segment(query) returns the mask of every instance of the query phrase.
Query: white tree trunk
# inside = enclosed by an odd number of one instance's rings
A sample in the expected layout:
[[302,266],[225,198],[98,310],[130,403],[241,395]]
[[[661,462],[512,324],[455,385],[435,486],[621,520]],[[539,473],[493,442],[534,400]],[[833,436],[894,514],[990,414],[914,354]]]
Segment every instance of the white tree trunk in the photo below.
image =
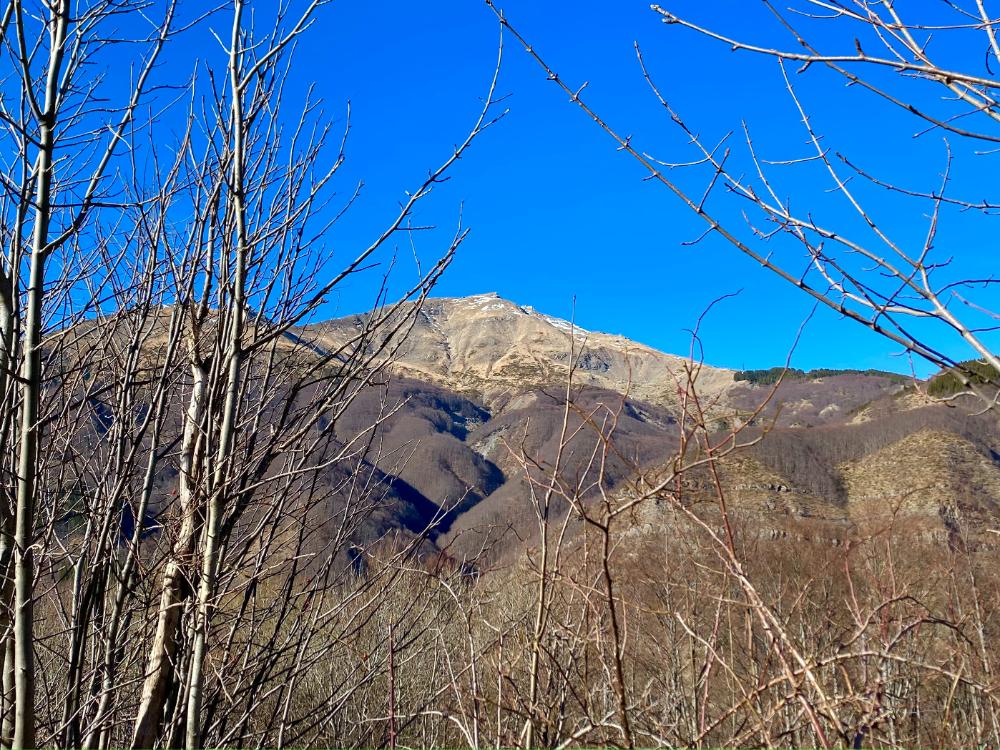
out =
[[151,748],[155,743],[161,727],[164,709],[177,655],[179,624],[184,605],[191,593],[189,575],[195,540],[199,475],[201,470],[202,430],[207,399],[205,370],[200,364],[192,365],[192,389],[185,421],[182,442],[178,500],[181,523],[170,560],[166,563],[156,630],[152,644],[138,712],[134,726],[132,746],[136,748]]

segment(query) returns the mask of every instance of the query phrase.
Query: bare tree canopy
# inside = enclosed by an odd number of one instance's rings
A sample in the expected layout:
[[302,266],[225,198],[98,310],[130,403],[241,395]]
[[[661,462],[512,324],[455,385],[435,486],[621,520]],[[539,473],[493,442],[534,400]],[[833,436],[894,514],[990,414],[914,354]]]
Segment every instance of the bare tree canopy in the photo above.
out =
[[[662,107],[665,125],[678,134],[669,153],[644,148],[642,134],[612,124],[614,113],[594,110],[587,104],[587,84],[574,86],[554,71],[538,49],[512,27],[497,3],[486,2],[552,80],[629,155],[705,223],[705,232],[695,243],[715,236],[820,303],[934,365],[950,369],[989,406],[995,405],[996,388],[985,389],[966,360],[981,360],[1000,372],[995,352],[996,280],[977,260],[985,248],[968,246],[966,237],[991,237],[999,202],[952,178],[955,158],[965,172],[990,168],[997,139],[997,21],[981,1],[915,7],[889,2],[825,2],[809,0],[786,7],[764,1],[761,16],[776,28],[734,28],[709,5],[697,20],[672,6],[652,5],[652,15],[665,24],[664,35],[696,34],[718,44],[719,55],[770,57],[787,93],[791,116],[800,121],[803,148],[794,143],[762,148],[756,139],[769,123],[738,120],[738,129],[719,138],[703,136],[707,123],[694,123],[670,104],[673,71],[651,72],[636,44],[637,74],[647,81],[650,96]],[[820,132],[812,122],[808,95],[813,84],[826,99],[839,94],[842,106],[884,138],[943,138],[935,183],[915,186],[898,180],[892,164],[866,164],[837,143],[837,133]],[[907,118],[902,129],[892,117],[899,112]],[[965,351],[966,357],[948,356],[950,351]],[[831,75],[845,85],[838,88],[830,82]],[[785,187],[791,181],[799,187],[796,193]]]

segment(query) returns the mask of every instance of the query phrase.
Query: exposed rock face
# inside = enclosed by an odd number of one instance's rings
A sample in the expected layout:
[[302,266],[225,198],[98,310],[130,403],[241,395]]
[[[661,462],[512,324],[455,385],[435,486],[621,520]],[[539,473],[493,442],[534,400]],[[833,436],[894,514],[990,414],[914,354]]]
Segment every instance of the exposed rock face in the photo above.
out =
[[[574,383],[607,389],[658,405],[675,404],[679,383],[685,383],[687,358],[663,353],[620,336],[585,331],[567,322],[489,294],[463,298],[429,299],[420,311],[408,339],[399,352],[395,369],[399,374],[445,386],[461,392],[478,395],[491,405],[501,404],[531,389],[564,385],[571,363],[575,364]],[[314,338],[319,345],[331,348],[344,344],[362,322],[362,316],[354,316],[310,327],[301,335]],[[733,370],[702,366],[697,378],[700,390],[709,398],[733,385]]]
[[963,533],[978,537],[989,524],[997,520],[1000,507],[1000,467],[994,459],[985,455],[969,441],[956,434],[925,428],[885,448],[840,467],[848,497],[848,504],[852,517],[872,523],[887,523],[898,518],[936,532]]

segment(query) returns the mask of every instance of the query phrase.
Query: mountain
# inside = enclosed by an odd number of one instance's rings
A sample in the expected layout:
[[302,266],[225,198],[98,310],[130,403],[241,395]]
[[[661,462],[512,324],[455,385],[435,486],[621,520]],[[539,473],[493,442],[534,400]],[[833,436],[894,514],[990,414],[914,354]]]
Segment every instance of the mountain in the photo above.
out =
[[[748,416],[767,400],[758,420],[790,426],[812,426],[850,421],[858,411],[880,398],[901,393],[906,388],[900,375],[829,371],[820,378],[789,377],[777,386],[735,379],[736,371],[704,364],[694,365],[688,357],[665,353],[618,335],[586,331],[568,322],[490,294],[459,298],[431,298],[422,305],[406,338],[394,357],[393,371],[400,376],[437,385],[468,396],[494,410],[533,388],[564,389],[569,368],[573,363],[573,383],[625,394],[634,400],[674,409],[691,373],[708,416],[724,420],[734,415]],[[363,329],[373,313],[365,313],[304,327],[294,334],[327,352],[342,349]],[[383,346],[384,338],[366,341],[369,350]],[[412,313],[412,307],[404,306],[397,313],[401,319]]]
[[[656,405],[676,404],[678,381],[684,382],[687,358],[661,352],[620,336],[585,331],[569,323],[490,294],[461,298],[427,299],[397,356],[394,369],[400,375],[445,386],[459,392],[471,394],[490,405],[501,404],[530,389],[563,385],[572,362],[575,383],[622,393]],[[299,335],[330,351],[344,345],[363,325],[369,313],[307,327]],[[705,366],[699,369],[696,382],[708,397],[733,386],[733,370]]]
[[[805,540],[837,544],[892,522],[939,543],[995,544],[1000,494],[1000,426],[991,414],[978,414],[960,399],[943,404],[928,396],[926,385],[886,373],[821,370],[818,374],[799,373],[775,383],[772,376],[737,380],[735,371],[691,362],[618,336],[584,331],[566,322],[492,295],[429,300],[418,310],[407,306],[304,326],[290,332],[281,345],[280,367],[286,374],[358,353],[387,354],[386,339],[369,335],[372,315],[388,315],[409,332],[395,350],[387,373],[376,374],[346,409],[331,409],[317,424],[314,461],[323,467],[310,490],[326,499],[318,513],[334,519],[351,507],[350,493],[364,492],[370,504],[351,541],[360,545],[390,536],[420,537],[423,549],[482,564],[515,559],[536,542],[538,504],[552,480],[582,506],[605,497],[621,498],[650,478],[668,473],[697,408],[679,398],[691,374],[708,431],[720,442],[735,425],[748,423],[739,438],[747,446],[721,460],[719,477],[730,509],[746,534],[768,540]],[[87,399],[93,431],[74,439],[73,451],[83,456],[104,449],[102,435],[116,418],[113,403],[96,393]],[[715,484],[702,470],[690,472],[688,497],[701,512],[713,513]],[[168,456],[155,479],[154,515],[168,510],[178,468]],[[651,503],[634,520],[636,527],[668,532],[673,527],[661,504]],[[161,359],[163,315],[151,329],[144,351],[153,364]],[[178,393],[165,427],[165,440],[177,440],[184,397]],[[569,510],[565,497],[555,497],[550,512],[559,519]],[[348,451],[351,461],[332,460],[346,446],[364,446]],[[90,346],[83,328],[75,346]],[[313,408],[304,394],[300,408]]]
[[[755,444],[722,461],[722,478],[733,512],[763,537],[843,542],[873,523],[906,517],[922,536],[953,542],[959,517],[981,525],[996,517],[1000,491],[1000,432],[991,416],[970,414],[959,404],[942,405],[926,395],[926,386],[889,373],[826,370],[818,377],[798,372],[779,383],[736,380],[734,371],[707,365],[693,367],[685,357],[664,353],[620,336],[592,332],[491,294],[427,300],[394,358],[390,403],[399,409],[378,431],[392,459],[376,461],[379,470],[403,480],[446,517],[433,536],[436,546],[466,559],[489,547],[495,559],[519,553],[538,531],[533,508],[544,473],[557,471],[563,483],[581,487],[584,501],[602,491],[623,492],[638,475],[670,462],[679,442],[680,392],[690,370],[710,427],[720,433],[749,418],[746,439]],[[368,313],[304,327],[295,334],[321,350],[346,349],[370,319]],[[605,423],[614,416],[614,447],[598,467],[602,437],[584,422]],[[566,424],[572,438],[560,453],[567,376],[573,363],[573,405]],[[376,351],[385,341],[376,338],[365,341],[367,351]],[[355,428],[375,413],[361,411]]]
[[840,466],[849,506],[856,520],[902,521],[941,541],[949,540],[963,528],[984,529],[997,520],[1000,507],[1000,470],[994,457],[985,454],[971,441],[952,432],[928,428],[919,430],[888,446]]

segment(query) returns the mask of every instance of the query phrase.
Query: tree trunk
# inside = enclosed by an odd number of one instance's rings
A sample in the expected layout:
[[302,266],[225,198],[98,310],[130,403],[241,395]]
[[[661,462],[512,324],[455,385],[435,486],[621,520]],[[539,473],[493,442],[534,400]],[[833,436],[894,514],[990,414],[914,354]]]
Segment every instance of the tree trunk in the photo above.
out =
[[203,365],[195,363],[192,367],[193,384],[183,434],[179,488],[181,525],[171,558],[166,565],[158,614],[157,627],[152,645],[132,740],[132,748],[151,748],[155,744],[164,718],[163,713],[177,653],[180,617],[185,603],[192,591],[188,576],[194,549],[197,511],[197,484],[201,468],[202,432],[206,400],[206,374]]
[[36,166],[37,184],[21,370],[21,399],[20,442],[18,458],[14,545],[15,582],[14,587],[14,662],[15,678],[14,747],[32,749],[35,745],[33,634],[33,586],[34,564],[32,547],[35,515],[35,486],[39,438],[38,419],[41,384],[41,363],[42,305],[44,296],[45,264],[51,215],[50,195],[52,179],[55,126],[64,46],[69,18],[69,1],[63,0],[53,5],[50,54],[45,87],[45,107],[39,119],[39,136]]
[[226,390],[206,519],[201,575],[196,606],[194,642],[189,683],[186,734],[186,747],[192,749],[200,746],[202,702],[204,685],[204,663],[216,584],[219,552],[221,544],[220,530],[225,504],[227,478],[235,434],[243,355],[242,346],[248,247],[244,185],[244,124],[242,94],[240,87],[241,66],[242,0],[236,0],[229,57],[233,165],[229,194],[236,226],[236,251],[235,266],[226,332],[228,337],[225,348]]

